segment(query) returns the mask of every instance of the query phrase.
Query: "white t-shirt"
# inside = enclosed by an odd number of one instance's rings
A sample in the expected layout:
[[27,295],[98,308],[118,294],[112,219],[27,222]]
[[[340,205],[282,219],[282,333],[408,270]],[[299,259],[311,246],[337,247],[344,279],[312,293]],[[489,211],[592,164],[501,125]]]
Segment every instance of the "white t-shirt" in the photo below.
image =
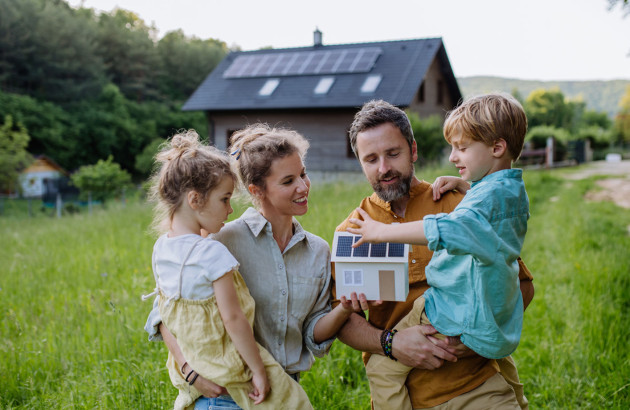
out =
[[204,238],[199,235],[193,234],[182,235],[170,238],[165,233],[155,243],[153,253],[153,267],[158,277],[159,287],[167,297],[177,296],[179,284],[179,274],[186,255],[190,254],[185,262],[185,266],[182,272],[182,282],[181,297],[186,299],[201,300],[210,298],[214,293],[212,283],[227,273],[239,268],[239,263],[223,244],[210,238]]

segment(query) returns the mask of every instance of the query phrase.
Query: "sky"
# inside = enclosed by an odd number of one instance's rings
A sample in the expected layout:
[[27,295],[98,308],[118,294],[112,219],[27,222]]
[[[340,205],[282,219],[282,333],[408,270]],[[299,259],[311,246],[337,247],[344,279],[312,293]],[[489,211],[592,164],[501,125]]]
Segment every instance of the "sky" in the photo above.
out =
[[305,0],[66,0],[73,7],[81,6],[107,12],[117,7],[134,12],[149,25],[155,25],[159,37],[180,28],[186,36],[204,39],[213,38],[246,51],[263,47],[284,48],[309,46],[313,44],[313,31],[317,28],[322,32],[324,44],[341,44],[438,37],[442,38],[456,77],[491,76],[529,80],[597,80],[630,79],[630,16],[624,18],[620,5],[610,10],[608,0]]

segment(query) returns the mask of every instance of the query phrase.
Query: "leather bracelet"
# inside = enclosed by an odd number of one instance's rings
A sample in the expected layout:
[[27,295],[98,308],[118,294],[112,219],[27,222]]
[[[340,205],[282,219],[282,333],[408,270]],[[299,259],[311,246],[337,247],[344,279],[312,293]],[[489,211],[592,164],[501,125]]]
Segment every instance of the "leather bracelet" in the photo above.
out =
[[196,372],[193,370],[191,370],[185,378],[185,381],[188,382],[189,382],[189,379],[192,374]]
[[397,361],[397,359],[393,356],[392,351],[392,346],[393,338],[397,331],[396,329],[393,330],[385,329],[381,334],[380,340],[384,355],[392,360]]
[[189,385],[191,385],[192,386],[196,380],[198,378],[199,374],[195,372],[195,375],[189,383]]
[[187,361],[185,361],[183,365],[181,367],[181,374],[184,375],[184,369],[187,364]]

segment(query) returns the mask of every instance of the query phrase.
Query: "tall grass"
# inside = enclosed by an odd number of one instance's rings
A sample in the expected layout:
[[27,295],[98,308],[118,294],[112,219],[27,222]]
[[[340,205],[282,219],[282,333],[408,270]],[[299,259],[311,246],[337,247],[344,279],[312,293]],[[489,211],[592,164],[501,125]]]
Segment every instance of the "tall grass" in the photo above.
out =
[[[149,343],[142,328],[151,306],[139,298],[154,287],[150,266],[150,255],[154,239],[147,233],[152,209],[138,201],[124,207],[113,205],[106,210],[96,209],[91,216],[84,213],[60,218],[17,216],[0,220],[0,408],[32,408],[147,409],[171,407],[176,394],[165,369],[166,347],[161,343]],[[594,187],[593,180],[567,183],[552,172],[527,171],[526,176],[532,215],[523,257],[535,277],[536,296],[526,313],[522,342],[514,356],[533,408],[630,408],[629,306],[630,276],[630,240],[627,229],[630,224],[630,212],[609,203],[589,203],[581,199],[585,191]],[[317,409],[369,409],[369,391],[359,353],[336,341],[327,357],[318,360],[311,371],[303,375],[302,384]],[[367,183],[353,184],[334,183],[312,187],[310,212],[299,219],[306,229],[330,241],[335,227],[371,190]],[[421,171],[421,176],[430,181],[442,171]],[[244,211],[244,205],[237,205],[234,216]]]

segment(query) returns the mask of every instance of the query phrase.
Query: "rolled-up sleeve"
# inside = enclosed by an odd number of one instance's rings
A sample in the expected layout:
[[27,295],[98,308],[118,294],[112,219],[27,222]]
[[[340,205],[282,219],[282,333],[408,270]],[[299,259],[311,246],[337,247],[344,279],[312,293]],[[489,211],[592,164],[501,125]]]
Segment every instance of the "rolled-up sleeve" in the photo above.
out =
[[158,307],[158,296],[154,300],[153,307],[151,311],[148,316],[147,320],[145,324],[144,329],[148,334],[149,341],[161,341],[163,340],[158,327],[162,320]]
[[449,254],[458,255],[469,254],[474,248],[476,257],[484,263],[493,263],[500,242],[495,231],[485,217],[469,209],[459,209],[449,214],[443,213],[435,215],[428,215],[423,218],[424,230],[428,243],[428,248],[433,251],[446,249]]
[[307,348],[317,357],[322,357],[327,354],[335,338],[333,338],[326,340],[318,344],[314,340],[314,328],[318,320],[331,311],[331,295],[330,291],[331,281],[331,267],[328,263],[325,283],[313,308],[304,321],[303,329],[304,341]]

